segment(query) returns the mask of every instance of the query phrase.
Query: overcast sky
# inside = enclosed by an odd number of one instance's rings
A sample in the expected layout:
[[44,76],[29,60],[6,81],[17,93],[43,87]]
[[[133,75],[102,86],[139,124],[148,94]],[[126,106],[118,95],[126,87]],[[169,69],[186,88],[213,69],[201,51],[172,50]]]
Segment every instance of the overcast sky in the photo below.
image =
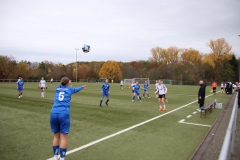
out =
[[[127,62],[135,60],[147,60],[151,54],[150,49],[157,46],[165,48],[172,46],[176,46],[182,48],[193,48],[198,50],[203,53],[207,53],[211,51],[207,44],[211,39],[225,38],[228,43],[232,45],[232,51],[240,57],[240,16],[240,0],[134,0],[64,0],[0,0],[0,55],[6,55],[15,57],[17,61],[24,60],[35,62],[39,62],[47,60],[56,63],[60,62],[66,64],[76,61],[76,52],[75,48],[79,48],[77,55],[77,61],[104,61],[111,60]],[[83,44],[87,44],[91,46],[91,51],[86,54],[81,51]]]

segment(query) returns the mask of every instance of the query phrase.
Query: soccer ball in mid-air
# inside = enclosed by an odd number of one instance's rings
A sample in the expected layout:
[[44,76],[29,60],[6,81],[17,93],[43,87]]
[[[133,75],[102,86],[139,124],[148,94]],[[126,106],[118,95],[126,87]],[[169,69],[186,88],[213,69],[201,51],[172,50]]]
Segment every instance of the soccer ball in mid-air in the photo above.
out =
[[82,47],[83,52],[88,53],[90,50],[90,45],[88,45],[84,44],[83,49]]

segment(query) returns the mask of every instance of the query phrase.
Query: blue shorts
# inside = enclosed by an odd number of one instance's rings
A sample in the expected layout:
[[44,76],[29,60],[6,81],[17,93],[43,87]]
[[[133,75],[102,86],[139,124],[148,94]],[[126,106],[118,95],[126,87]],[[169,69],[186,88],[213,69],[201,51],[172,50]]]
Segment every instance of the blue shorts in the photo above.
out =
[[18,87],[18,91],[23,91],[23,87]]
[[134,93],[134,90],[132,90],[132,93]]
[[71,115],[67,114],[51,113],[50,118],[50,122],[51,130],[53,133],[57,133],[68,134],[70,129],[70,116]]
[[134,91],[135,94],[139,96],[140,94],[140,92],[138,91]]
[[148,92],[148,89],[144,89],[144,92]]
[[108,99],[109,97],[109,93],[107,92],[102,92],[102,99],[105,95]]

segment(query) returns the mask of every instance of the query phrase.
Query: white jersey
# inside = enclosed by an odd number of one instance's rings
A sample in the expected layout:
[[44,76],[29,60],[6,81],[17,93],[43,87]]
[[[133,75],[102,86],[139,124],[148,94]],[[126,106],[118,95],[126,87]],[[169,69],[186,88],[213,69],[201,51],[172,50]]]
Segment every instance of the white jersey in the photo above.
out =
[[224,88],[224,84],[222,82],[221,84],[221,88]]
[[132,84],[131,85],[133,91],[135,88],[135,83],[134,83]]
[[41,87],[45,88],[46,86],[46,81],[44,80],[40,80],[40,87]]
[[157,93],[158,91],[159,95],[163,95],[167,93],[167,89],[165,85],[163,84],[158,84],[156,90],[155,94],[156,93]]
[[120,85],[123,85],[123,81],[122,82],[121,80]]
[[155,84],[155,89],[157,90],[158,83]]
[[52,77],[50,81],[53,82],[53,78]]

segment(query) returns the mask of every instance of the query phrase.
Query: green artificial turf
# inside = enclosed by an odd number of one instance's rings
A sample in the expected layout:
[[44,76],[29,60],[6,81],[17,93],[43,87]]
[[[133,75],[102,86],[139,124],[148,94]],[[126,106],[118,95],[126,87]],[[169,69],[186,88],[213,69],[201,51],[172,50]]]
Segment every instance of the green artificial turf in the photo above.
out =
[[[105,105],[106,97],[103,102],[103,107],[99,107],[99,102],[101,95],[100,88],[102,83],[86,83],[87,88],[73,95],[71,103],[71,127],[68,142],[68,151],[69,151],[120,131],[155,117],[160,116],[159,118],[110,138],[65,156],[67,160],[140,160],[179,159],[183,160],[188,159],[211,128],[210,127],[191,125],[178,122],[184,118],[186,122],[199,124],[212,125],[221,111],[221,109],[214,109],[212,113],[208,113],[206,118],[200,118],[199,113],[193,114],[198,107],[197,102],[184,107],[178,110],[173,110],[197,100],[198,86],[189,86],[167,85],[168,89],[168,96],[167,111],[159,111],[158,106],[157,99],[154,94],[154,85],[150,85],[150,98],[144,98],[140,103],[136,98],[134,102],[131,101],[131,90],[125,85],[123,91],[118,84],[111,84],[109,106]],[[7,160],[18,159],[40,160],[53,157],[52,152],[52,141],[53,135],[50,130],[49,120],[50,112],[53,102],[54,94],[57,83],[55,83],[46,90],[45,96],[42,100],[38,87],[38,83],[28,82],[25,86],[23,97],[19,99],[16,87],[16,83],[0,83],[0,151],[1,159]],[[230,96],[222,93],[218,93],[205,99],[205,103],[216,100],[224,105],[228,102]],[[210,86],[206,90],[206,95],[210,95]],[[83,85],[84,83],[72,83],[73,86]],[[189,115],[193,115],[189,118],[185,118]]]

